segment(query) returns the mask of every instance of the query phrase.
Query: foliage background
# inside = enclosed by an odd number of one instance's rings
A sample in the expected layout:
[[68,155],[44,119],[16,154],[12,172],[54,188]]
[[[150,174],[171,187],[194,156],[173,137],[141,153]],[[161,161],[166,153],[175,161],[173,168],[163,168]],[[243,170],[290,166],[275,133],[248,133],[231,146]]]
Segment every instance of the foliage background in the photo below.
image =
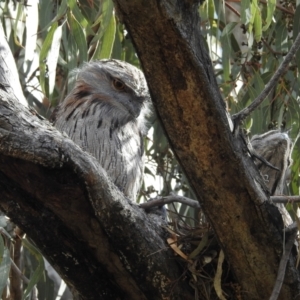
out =
[[[112,58],[124,60],[139,67],[139,62],[130,38],[123,25],[118,19],[111,0],[40,0],[0,1],[0,17],[2,26],[17,64],[23,90],[29,106],[33,107],[42,115],[48,119],[52,110],[67,94],[74,84],[73,70],[89,60]],[[261,92],[289,50],[300,29],[300,7],[298,1],[291,1],[239,0],[228,1],[216,0],[205,0],[199,7],[203,37],[212,60],[219,86],[230,113],[234,114],[254,100]],[[268,98],[245,122],[245,128],[251,135],[265,132],[271,129],[287,130],[295,142],[290,189],[291,195],[299,195],[299,175],[300,155],[298,138],[300,109],[298,92],[300,84],[299,80],[300,52],[294,60]],[[190,198],[195,198],[170,148],[160,125],[155,116],[150,116],[149,121],[149,135],[145,138],[146,160],[145,178],[139,201],[143,201],[157,195],[167,195],[172,191]],[[32,287],[38,281],[39,299],[55,299],[58,292],[44,270],[44,263],[39,253],[28,241],[23,239],[23,261],[19,266],[31,280],[30,284],[22,286],[23,297],[32,297]],[[17,249],[10,241],[10,237],[16,237],[16,232],[8,231],[0,241],[1,268],[6,271],[0,272],[0,290],[7,291],[7,278],[11,265],[9,257]],[[196,226],[199,220],[197,212],[184,205],[169,205],[169,211],[177,211],[187,226]],[[8,229],[9,223],[3,215],[0,219],[2,228]]]

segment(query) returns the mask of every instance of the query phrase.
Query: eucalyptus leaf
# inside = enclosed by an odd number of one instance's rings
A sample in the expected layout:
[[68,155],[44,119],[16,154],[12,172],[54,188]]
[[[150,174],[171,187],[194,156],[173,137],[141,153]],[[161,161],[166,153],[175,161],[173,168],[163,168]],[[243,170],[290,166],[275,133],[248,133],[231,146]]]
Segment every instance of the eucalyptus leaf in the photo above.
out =
[[40,84],[42,89],[45,94],[46,92],[45,78],[46,74],[46,58],[51,47],[53,41],[53,37],[55,32],[58,27],[58,23],[56,22],[52,24],[44,42],[41,49],[39,58],[40,76]]
[[251,4],[250,0],[241,0],[241,22],[246,25],[250,22],[251,17],[250,2]]
[[44,265],[44,261],[43,257],[37,248],[32,245],[27,239],[23,239],[22,241],[23,245],[36,259],[38,263],[38,265],[36,269],[31,276],[28,284],[23,294],[22,299],[23,300],[27,298],[31,292],[33,288],[38,282],[42,277],[45,269]]
[[116,21],[114,16],[112,16],[104,34],[102,40],[102,44],[98,43],[98,45],[96,51],[94,52],[93,59],[98,59],[111,58],[112,51],[113,49],[116,31]]
[[76,20],[74,15],[70,12],[69,11],[67,15],[68,17],[68,22],[70,26],[70,32],[74,38],[75,41],[77,45],[79,53],[79,57],[80,63],[87,61],[87,46],[85,34],[83,29],[77,20]]
[[276,0],[268,0],[267,3],[267,17],[265,21],[265,24],[262,29],[264,31],[266,31],[269,27],[272,21],[273,16],[276,8]]
[[[1,260],[0,267],[0,294],[1,296],[5,287],[6,287],[10,271],[11,265],[11,260],[9,250],[6,248],[4,248],[2,262]],[[1,239],[3,238],[1,237],[0,237]]]

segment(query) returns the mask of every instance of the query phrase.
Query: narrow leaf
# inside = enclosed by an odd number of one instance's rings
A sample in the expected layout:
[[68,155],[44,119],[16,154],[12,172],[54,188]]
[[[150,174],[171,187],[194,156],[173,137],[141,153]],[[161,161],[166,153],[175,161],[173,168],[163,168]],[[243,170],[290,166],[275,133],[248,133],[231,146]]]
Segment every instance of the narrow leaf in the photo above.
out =
[[0,233],[0,264],[2,263],[4,255],[5,247],[3,237]]
[[[2,261],[0,265],[0,295],[2,295],[3,290],[6,286],[9,275],[11,264],[9,250],[6,248],[3,253],[3,257]],[[2,237],[1,238],[2,240]]]
[[72,75],[71,71],[73,71],[77,66],[77,54],[78,48],[75,41],[74,37],[71,35],[69,35],[68,40],[68,54],[69,52],[67,64],[69,74],[68,79],[68,92],[70,92],[74,86],[75,81],[75,77],[74,76],[70,76]]
[[56,21],[51,27],[42,46],[39,59],[40,69],[40,81],[41,87],[44,93],[46,93],[45,85],[46,67],[46,58],[51,47],[52,41],[53,41],[53,37],[55,32],[58,27],[58,23]]
[[[22,3],[18,3],[17,6],[17,12],[14,24],[14,40],[16,44],[17,45],[21,47],[22,47],[23,35],[24,25],[22,25],[23,9],[24,5]],[[19,22],[20,20],[21,18],[21,22]]]
[[62,0],[55,13],[55,17],[50,21],[49,20],[49,10],[55,9],[54,8],[53,4],[49,1],[40,1],[40,25],[42,29],[41,32],[45,31],[46,30],[50,27],[56,22],[61,20],[67,12],[67,8],[68,8],[67,4],[67,0]]
[[188,257],[189,259],[193,259],[194,258],[201,253],[202,250],[207,246],[208,242],[208,233],[205,233],[203,236],[196,249],[191,253],[190,254]]
[[254,35],[256,42],[257,42],[261,41],[262,35],[262,25],[261,12],[259,8],[257,8],[254,20]]
[[225,26],[225,27],[222,32],[221,37],[228,36],[228,38],[229,38],[235,28],[237,24],[237,22],[231,22],[229,23]]
[[250,0],[241,0],[241,20],[242,24],[243,24],[247,25],[249,22],[251,18],[251,14],[250,7],[251,7]]
[[41,254],[38,250],[38,249],[33,246],[27,239],[23,239],[22,242],[24,246],[36,259],[38,263],[38,265],[36,269],[33,273],[28,284],[26,289],[23,294],[22,300],[23,300],[29,295],[32,290],[32,289],[38,282],[42,276],[45,269],[44,266],[44,260]]
[[79,8],[78,9],[77,1],[75,0],[68,0],[68,5],[71,9],[71,11],[74,16],[74,17],[83,28],[86,28],[88,24],[88,22],[81,12]]
[[98,24],[100,24],[98,32],[95,35],[91,42],[91,44],[95,43],[99,44],[102,39],[102,38],[106,31],[108,26],[111,21],[111,19],[113,16],[113,4],[111,0],[104,0],[102,4],[102,8],[100,16],[97,19],[94,23],[93,26],[95,26]]
[[250,8],[250,17],[248,30],[250,34],[251,33],[253,29],[255,18],[258,8],[257,0],[252,0]]
[[219,299],[222,300],[226,300],[226,299],[223,293],[221,285],[222,269],[222,265],[224,261],[225,258],[223,250],[221,250],[219,256],[217,268],[216,274],[214,280],[214,288],[217,294]]
[[272,21],[273,16],[275,11],[276,5],[276,0],[267,0],[267,14],[266,23],[262,29],[264,31],[266,31],[269,27]]
[[68,22],[70,26],[71,30],[71,33],[74,38],[78,48],[79,52],[79,57],[80,63],[87,61],[87,46],[86,41],[85,34],[82,27],[81,26],[75,18],[75,16],[70,12],[69,11],[67,15],[68,17]]
[[210,23],[211,27],[213,26],[213,22],[215,17],[215,8],[214,1],[212,0],[208,0],[207,11],[208,18]]
[[177,246],[176,240],[172,239],[173,238],[168,238],[167,241],[169,245],[174,251],[177,254],[183,258],[183,259],[188,260],[188,258]]
[[93,59],[111,58],[112,51],[114,43],[116,30],[116,21],[114,16],[112,16],[104,34],[101,45],[101,47],[99,47],[100,42],[93,56]]

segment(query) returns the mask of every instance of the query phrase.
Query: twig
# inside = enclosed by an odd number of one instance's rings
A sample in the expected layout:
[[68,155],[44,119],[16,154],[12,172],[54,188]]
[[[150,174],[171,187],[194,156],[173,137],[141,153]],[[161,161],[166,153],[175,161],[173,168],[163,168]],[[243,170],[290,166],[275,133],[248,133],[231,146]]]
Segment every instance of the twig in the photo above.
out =
[[297,231],[295,228],[294,230],[289,237],[285,245],[284,253],[282,255],[279,266],[276,280],[272,293],[269,299],[270,300],[277,300],[281,289],[285,274],[286,268],[290,253],[294,244],[294,242],[296,237]]
[[262,41],[264,44],[268,49],[274,56],[281,55],[283,56],[286,55],[286,52],[278,51],[273,50],[273,49],[268,43],[265,38],[262,38]]
[[11,258],[11,266],[14,272],[27,284],[30,282],[28,278],[23,274]]
[[[168,204],[176,202],[184,204],[194,208],[199,208],[201,207],[198,201],[171,193],[169,196],[153,198],[146,202],[139,205],[141,208],[148,209],[155,207],[159,207]],[[290,203],[300,203],[300,196],[271,196],[270,199],[273,203],[281,203],[285,204]]]
[[259,155],[254,152],[256,151],[252,151],[251,154],[253,157],[259,160],[267,166],[271,168],[272,169],[277,170],[275,171],[280,171],[280,169],[276,167],[269,163],[266,159]]
[[[21,271],[18,267],[11,258],[11,267],[12,269],[23,281],[25,283],[28,285],[30,281]],[[35,285],[32,289],[32,299],[34,300],[38,300],[37,295],[37,289]]]
[[281,203],[285,204],[290,203],[299,203],[300,201],[300,196],[271,196],[270,199],[273,203]]
[[239,124],[257,108],[266,98],[277,83],[280,77],[283,75],[287,68],[289,64],[298,50],[300,46],[300,32],[299,32],[292,46],[279,67],[271,79],[266,85],[264,89],[260,95],[247,107],[242,110],[238,113],[232,116],[232,118],[235,124],[235,128],[237,128]]
[[[294,16],[295,13],[294,12],[290,10],[285,8],[279,4],[276,4],[276,8],[284,12],[293,16]],[[226,3],[225,4],[229,2],[237,3],[241,3],[241,0],[228,0],[224,2]],[[264,0],[259,0],[259,2],[263,4],[268,5],[268,2]]]
[[240,17],[240,14],[238,10],[237,10],[233,7],[226,1],[225,2],[225,6],[226,6],[234,13],[239,17]]
[[[295,13],[292,11],[288,9],[287,9],[281,5],[280,4],[276,4],[276,8],[284,12],[293,16],[294,16]],[[264,0],[260,0],[259,2],[264,4],[267,5],[268,5],[268,2]]]
[[289,234],[293,232],[298,229],[298,225],[297,222],[293,222],[293,223],[289,225],[290,226],[284,228],[284,230],[283,230],[285,234]]
[[200,205],[198,201],[188,198],[171,193],[169,196],[162,197],[158,197],[150,200],[147,202],[143,203],[139,205],[142,208],[147,209],[158,206],[162,206],[162,205],[171,203],[176,202],[182,203],[195,208],[200,208]]

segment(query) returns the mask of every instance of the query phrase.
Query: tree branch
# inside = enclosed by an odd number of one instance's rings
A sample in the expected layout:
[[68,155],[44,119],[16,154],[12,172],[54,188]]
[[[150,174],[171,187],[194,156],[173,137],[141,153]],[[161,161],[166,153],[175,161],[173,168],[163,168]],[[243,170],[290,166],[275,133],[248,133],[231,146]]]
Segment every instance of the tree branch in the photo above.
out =
[[[62,276],[65,281],[80,292],[82,299],[113,299],[122,298],[135,299],[160,299],[165,296],[174,299],[191,298],[184,282],[176,282],[181,274],[172,259],[172,251],[158,251],[166,247],[164,238],[165,234],[160,225],[162,220],[158,218],[154,219],[124,197],[108,178],[96,159],[84,152],[68,138],[60,133],[47,122],[39,118],[31,111],[14,102],[5,91],[0,90],[0,206],[34,241]],[[98,280],[89,280],[94,276]],[[150,255],[157,252],[160,255]]]

